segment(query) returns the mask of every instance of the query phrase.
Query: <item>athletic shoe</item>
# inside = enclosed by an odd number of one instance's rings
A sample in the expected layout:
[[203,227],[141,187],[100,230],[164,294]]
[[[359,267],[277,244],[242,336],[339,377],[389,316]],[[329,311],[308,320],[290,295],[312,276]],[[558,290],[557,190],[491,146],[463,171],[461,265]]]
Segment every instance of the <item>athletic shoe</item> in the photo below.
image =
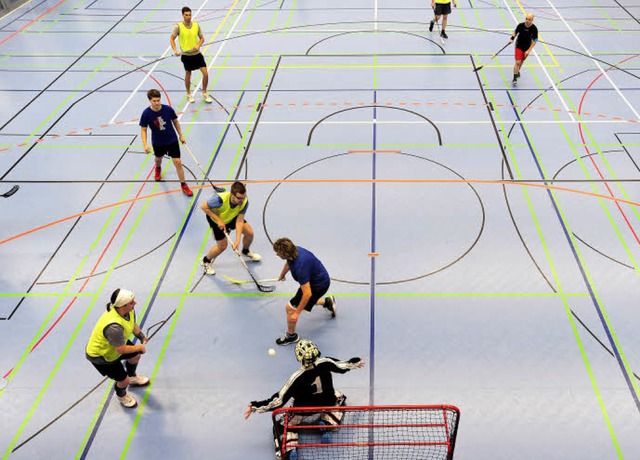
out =
[[[321,443],[324,444],[330,444],[331,442],[331,435],[327,430],[326,428],[322,428],[320,429],[321,435]],[[322,425],[327,425],[325,421],[321,421],[317,424]]]
[[150,379],[147,377],[140,375],[136,375],[134,376],[130,376],[129,379],[130,385],[135,386],[146,386],[150,383]]
[[434,21],[432,20],[431,19],[429,27],[429,31],[432,32],[434,27]]
[[122,406],[126,407],[127,408],[135,408],[138,404],[136,400],[127,392],[126,392],[124,396],[120,397],[121,396],[117,396]]
[[335,297],[333,296],[326,296],[325,299],[324,308],[326,308],[331,314],[332,318],[335,318],[336,314],[336,304]]
[[297,333],[295,333],[291,336],[290,336],[285,332],[282,337],[281,337],[275,340],[276,344],[281,345],[287,345],[292,344],[298,342],[299,338]]
[[441,35],[442,38],[447,39],[448,39],[448,36],[444,30],[442,30],[440,35]]
[[162,171],[160,166],[156,166],[155,169],[155,181],[161,181],[162,175]]
[[195,103],[195,99],[193,95],[191,93],[187,93],[187,99],[189,103]]
[[205,259],[200,259],[200,264],[203,268],[204,269],[204,273],[208,275],[215,275],[216,272],[213,266],[213,263],[215,259],[212,260],[208,263],[203,260]]
[[517,77],[514,76],[513,80],[512,81],[512,85],[515,86],[517,85]]
[[250,260],[254,262],[258,262],[263,258],[258,254],[253,252],[248,249],[242,249],[242,254]]
[[181,186],[182,190],[186,196],[191,197],[193,194],[192,190],[189,188],[188,184],[184,183]]
[[207,92],[203,93],[203,97],[204,101],[208,103],[212,103],[213,102],[213,98],[207,93],[205,93]]
[[292,449],[294,450],[290,451],[288,458],[288,460],[298,460],[298,453],[296,449]]

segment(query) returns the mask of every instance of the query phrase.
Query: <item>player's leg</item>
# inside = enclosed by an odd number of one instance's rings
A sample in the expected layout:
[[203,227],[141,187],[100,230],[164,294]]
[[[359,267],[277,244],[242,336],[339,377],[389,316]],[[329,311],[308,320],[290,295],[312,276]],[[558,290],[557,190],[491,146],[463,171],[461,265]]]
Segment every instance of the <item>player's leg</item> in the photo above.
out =
[[114,388],[117,398],[122,405],[127,408],[133,408],[137,406],[137,401],[127,391],[130,381],[125,369],[120,360],[113,361],[115,362],[103,364],[92,363],[95,368],[103,375],[115,381]]
[[185,73],[185,85],[186,93],[188,101],[192,103],[196,101],[191,93],[191,77],[192,71],[190,70],[186,70]]
[[296,311],[302,297],[302,292],[301,288],[298,288],[297,292],[285,307],[286,311],[287,330],[284,335],[275,340],[277,345],[287,345],[295,343],[299,340],[298,334],[295,332],[298,319],[293,317],[293,315]]
[[[308,305],[317,305],[321,306],[327,310],[331,313],[332,317],[336,317],[336,301],[334,296],[328,296],[324,297],[329,290],[330,284],[325,286],[317,287],[316,286],[312,287],[312,296],[309,301]],[[311,308],[308,308],[308,311],[311,311]]]
[[448,18],[448,14],[444,14],[442,17],[442,23],[441,32],[441,36],[444,38],[448,38],[448,36],[445,31],[447,24]]
[[214,239],[216,243],[203,258],[200,263],[204,270],[205,274],[211,275],[215,275],[215,269],[213,268],[213,264],[217,256],[221,254],[226,249],[228,245],[226,237],[223,231],[218,227],[217,223],[208,216],[206,216],[207,221],[212,231]]
[[256,262],[260,261],[262,258],[260,255],[250,250],[250,247],[254,239],[255,234],[253,229],[251,225],[245,221],[244,223],[242,235],[242,254],[250,260]]
[[172,160],[178,177],[180,181],[182,190],[184,194],[190,197],[193,193],[186,182],[185,178],[184,169],[182,165],[180,151],[179,142],[174,142],[176,143],[170,145],[168,149],[168,154]]
[[166,150],[164,146],[152,145],[154,155],[155,171],[154,177],[155,181],[160,181],[162,178],[162,159]]
[[[208,83],[209,78],[208,71],[206,65],[203,65],[200,69],[200,70],[202,74],[202,91],[204,101],[208,103],[214,102],[211,96],[207,93]],[[204,60],[203,58],[203,62],[204,64]]]
[[[150,383],[150,379],[142,375],[137,374],[137,367],[142,355],[139,352],[127,354],[122,356],[121,359],[125,359],[125,367],[127,376],[129,381],[128,384],[134,386],[145,386]],[[130,345],[135,345],[130,341],[128,339],[127,344]]]
[[522,65],[525,58],[524,53],[524,51],[516,47],[515,50],[515,62],[513,72],[514,76],[513,77],[513,82],[515,83],[520,76],[520,70]]

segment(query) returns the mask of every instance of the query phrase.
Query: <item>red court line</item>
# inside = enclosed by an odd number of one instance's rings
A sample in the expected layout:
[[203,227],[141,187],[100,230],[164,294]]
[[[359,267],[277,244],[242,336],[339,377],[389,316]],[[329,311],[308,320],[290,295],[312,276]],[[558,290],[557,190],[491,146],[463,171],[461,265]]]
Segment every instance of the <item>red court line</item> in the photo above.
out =
[[[288,179],[286,180],[259,180],[245,181],[249,184],[306,184],[310,183],[321,184],[382,184],[386,183],[399,184],[467,184],[508,185],[552,190],[573,193],[590,197],[600,198],[618,203],[623,203],[640,208],[640,202],[619,198],[612,196],[565,187],[526,182],[516,182],[508,180],[454,179],[335,179]],[[80,213],[75,214],[31,229],[0,241],[1,245],[44,229],[49,228],[72,219],[125,204],[175,193],[182,193],[181,188],[143,196],[105,205]],[[210,184],[191,187],[196,190],[210,187]],[[229,181],[216,184],[223,186],[231,186]]]
[[[157,84],[165,95],[167,102],[167,103],[170,107],[172,105],[168,94],[163,86],[151,73],[140,67],[122,58],[116,56],[116,60],[117,59],[136,68],[144,73]],[[138,119],[132,119],[131,122],[134,122],[140,120]]]
[[[85,280],[77,292],[81,294],[91,279],[91,275],[93,275],[99,266],[101,262],[123,225],[135,203],[135,201],[130,203],[129,207],[117,226],[107,244],[103,249],[98,259],[91,270],[88,277]],[[51,325],[36,342],[30,350],[29,354],[34,351],[58,324],[78,298],[77,294],[73,298],[62,312]],[[144,182],[140,187],[135,198],[138,198],[146,185]],[[2,378],[6,378],[11,375],[15,367],[12,367]],[[150,170],[146,179],[150,178],[155,169],[155,167]]]
[[44,12],[36,18],[25,25],[4,39],[0,41],[0,46],[15,36],[19,34],[24,30],[41,19],[43,17],[60,6],[60,5],[67,0],[62,0],[55,5],[49,8]]
[[[601,179],[605,179],[604,175],[598,166],[586,143],[582,121],[578,125],[579,133],[585,150],[592,165]],[[588,86],[583,93],[578,108],[578,114],[580,114],[587,94],[597,81],[608,72],[615,67],[609,67],[604,73],[600,73]],[[616,206],[623,219],[636,240],[636,242],[640,244],[640,239],[633,226],[620,204],[616,202]],[[606,188],[612,198],[615,194],[607,182],[603,182]],[[629,60],[634,59],[640,55],[636,54],[625,59],[617,63],[616,66]]]

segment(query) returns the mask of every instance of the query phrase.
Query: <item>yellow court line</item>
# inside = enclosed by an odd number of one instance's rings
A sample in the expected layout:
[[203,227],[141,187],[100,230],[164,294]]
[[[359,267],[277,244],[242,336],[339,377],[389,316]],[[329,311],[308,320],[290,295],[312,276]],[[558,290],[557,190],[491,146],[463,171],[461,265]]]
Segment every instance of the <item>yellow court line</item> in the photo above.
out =
[[220,32],[220,31],[233,11],[240,0],[235,0],[233,4],[214,33],[211,39],[207,42],[205,47],[202,53],[204,55],[209,46],[213,43]]

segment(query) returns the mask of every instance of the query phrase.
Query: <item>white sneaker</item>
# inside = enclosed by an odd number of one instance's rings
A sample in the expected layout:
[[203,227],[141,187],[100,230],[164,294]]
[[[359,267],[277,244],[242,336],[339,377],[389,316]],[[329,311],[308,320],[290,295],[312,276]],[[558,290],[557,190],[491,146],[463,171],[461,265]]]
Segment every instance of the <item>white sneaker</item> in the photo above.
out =
[[124,396],[120,397],[121,396],[117,396],[122,406],[126,407],[127,408],[135,408],[138,404],[136,400],[127,392],[126,392]]
[[215,275],[216,272],[213,266],[214,259],[210,261],[212,262],[206,263],[201,258],[200,263],[204,270],[204,273],[208,275]]
[[137,375],[132,377],[130,375],[129,379],[130,385],[135,386],[145,386],[149,384],[151,380],[147,377],[141,375]]
[[205,93],[207,92],[203,93],[203,97],[204,101],[208,103],[212,103],[213,102],[213,98],[207,93]]
[[193,95],[190,92],[189,94],[188,92],[187,97],[188,102],[193,103],[195,103],[195,99]]
[[242,254],[250,260],[254,262],[256,262],[261,261],[262,257],[260,255],[249,250],[246,253],[243,249]]

